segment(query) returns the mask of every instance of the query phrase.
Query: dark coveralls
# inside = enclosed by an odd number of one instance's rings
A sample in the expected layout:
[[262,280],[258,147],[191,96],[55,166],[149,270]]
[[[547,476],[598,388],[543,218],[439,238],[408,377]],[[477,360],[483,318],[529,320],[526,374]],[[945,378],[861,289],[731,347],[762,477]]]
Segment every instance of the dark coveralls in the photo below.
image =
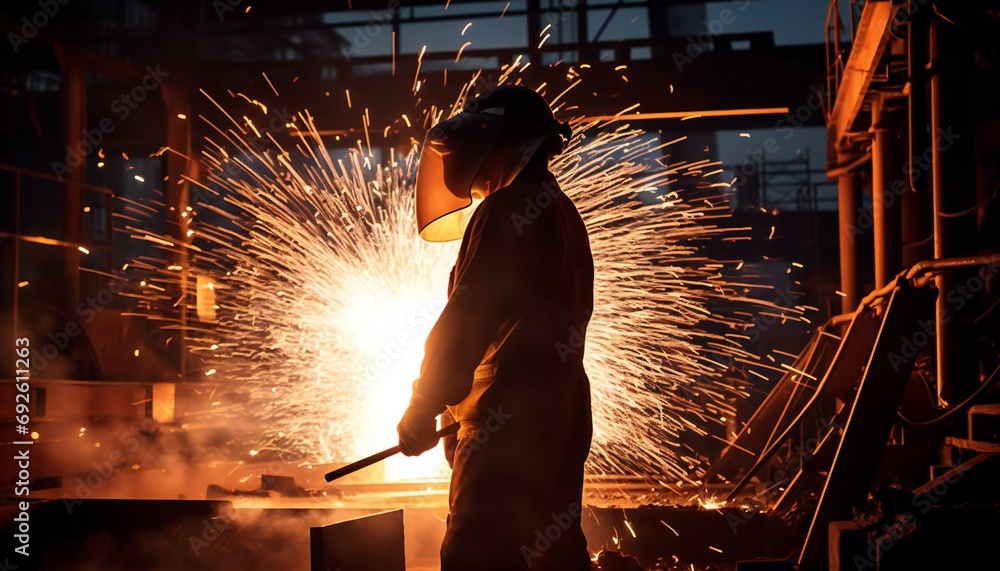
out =
[[444,443],[452,471],[448,527],[442,547],[442,571],[581,571],[591,569],[585,538],[580,527],[583,473],[592,435],[589,382],[582,363],[586,328],[593,309],[593,263],[586,228],[572,201],[561,192],[553,178],[544,183],[516,183],[487,197],[474,214],[466,230],[450,284],[449,301],[427,339],[421,374],[414,387],[422,397],[448,405],[445,415],[462,422],[458,436]]

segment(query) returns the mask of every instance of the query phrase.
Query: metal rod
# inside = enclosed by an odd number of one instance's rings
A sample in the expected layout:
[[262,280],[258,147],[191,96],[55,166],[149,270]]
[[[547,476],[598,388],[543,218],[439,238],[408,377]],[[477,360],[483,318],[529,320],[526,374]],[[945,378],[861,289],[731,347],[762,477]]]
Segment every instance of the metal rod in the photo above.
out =
[[[386,459],[400,452],[400,447],[397,445],[364,458],[325,474],[325,481],[330,482],[350,474]],[[441,429],[436,432],[437,437],[440,438],[457,432],[460,426],[460,422],[455,422]]]

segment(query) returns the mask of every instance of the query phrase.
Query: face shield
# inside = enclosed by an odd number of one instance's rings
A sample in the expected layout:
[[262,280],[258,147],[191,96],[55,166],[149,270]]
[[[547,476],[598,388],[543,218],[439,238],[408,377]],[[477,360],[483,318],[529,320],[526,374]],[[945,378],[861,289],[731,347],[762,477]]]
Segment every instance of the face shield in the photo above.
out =
[[433,243],[461,239],[467,222],[475,207],[473,197],[482,198],[484,189],[475,189],[477,178],[503,127],[503,117],[490,114],[463,112],[433,127],[426,135],[418,164],[416,188],[416,205],[418,226],[421,238]]
[[434,243],[461,239],[469,219],[480,201],[492,193],[510,184],[534,154],[548,133],[540,131],[536,126],[511,128],[511,123],[500,115],[501,111],[493,113],[488,109],[481,113],[464,112],[435,126],[426,135],[418,164],[416,188],[416,205],[418,226],[421,238]]

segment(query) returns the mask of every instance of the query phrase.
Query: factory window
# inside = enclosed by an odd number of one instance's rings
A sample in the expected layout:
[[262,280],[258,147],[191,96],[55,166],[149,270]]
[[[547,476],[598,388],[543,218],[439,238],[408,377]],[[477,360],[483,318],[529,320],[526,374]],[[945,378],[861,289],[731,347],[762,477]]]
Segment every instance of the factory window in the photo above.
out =
[[[716,35],[738,34],[773,31],[775,45],[798,45],[822,43],[827,10],[827,2],[789,2],[781,0],[756,0],[739,2],[710,2],[705,4],[706,17],[703,29],[711,27],[709,31]],[[841,1],[843,18],[847,17],[848,11],[844,8],[850,3]],[[849,27],[848,21],[844,19],[845,29]]]
[[58,92],[61,88],[61,79],[59,74],[45,71],[28,74],[24,82],[24,90],[36,93],[51,93]]
[[[425,22],[402,23],[400,31],[400,52],[413,54],[419,53],[425,44],[427,53],[447,53],[453,56],[467,41],[472,43],[464,49],[471,50],[512,48],[523,49],[528,42],[527,33],[527,20],[525,16],[505,16],[502,20],[492,15],[482,18]],[[471,21],[470,25],[463,36],[462,31]]]
[[648,47],[633,47],[630,51],[630,61],[647,60],[652,59],[652,49]]
[[385,56],[390,55],[392,51],[392,28],[390,23],[380,24],[372,20],[372,22],[358,22],[337,27],[333,30],[339,37],[339,53],[347,58]]
[[360,63],[350,66],[351,73],[356,76],[387,75],[391,73],[392,65],[389,61],[382,63]]
[[602,9],[592,9],[588,11],[588,41],[596,40],[602,42],[642,39],[650,38],[650,32],[646,8],[625,8],[620,10]]
[[575,51],[543,52],[541,55],[541,60],[544,65],[550,65],[560,61],[574,62],[579,61],[579,52],[574,50]]
[[559,9],[560,0],[551,0],[552,7],[548,8],[543,5],[539,28],[543,31],[542,38],[538,38],[538,42],[546,36],[550,36],[545,41],[546,45],[565,43],[574,43],[579,41],[578,19],[576,10]]

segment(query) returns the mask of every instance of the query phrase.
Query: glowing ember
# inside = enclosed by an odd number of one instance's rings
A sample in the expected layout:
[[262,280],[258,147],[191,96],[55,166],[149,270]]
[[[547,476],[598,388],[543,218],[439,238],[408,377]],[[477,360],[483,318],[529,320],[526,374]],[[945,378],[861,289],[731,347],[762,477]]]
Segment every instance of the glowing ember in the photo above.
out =
[[719,509],[725,505],[725,501],[720,500],[714,496],[707,498],[699,498],[698,504],[702,509],[711,510]]
[[[232,125],[224,128],[209,122],[222,139],[206,143],[201,160],[209,186],[190,181],[211,195],[196,203],[183,232],[195,232],[187,274],[213,282],[218,321],[187,328],[188,346],[203,359],[205,373],[250,393],[250,405],[237,411],[260,431],[252,453],[275,453],[302,463],[349,461],[395,443],[395,423],[405,407],[422,356],[424,338],[445,303],[446,281],[459,244],[428,244],[417,238],[413,194],[417,147],[377,160],[367,146],[331,156],[307,112],[297,114],[292,135],[260,131],[254,125],[267,125],[267,106],[254,101],[247,115],[223,112]],[[662,166],[660,141],[628,126],[573,119],[575,137],[552,167],[563,189],[576,202],[590,230],[596,269],[595,310],[588,332],[585,364],[592,383],[595,429],[590,472],[661,474],[692,483],[700,474],[702,458],[679,443],[682,432],[708,433],[705,427],[735,413],[725,399],[746,393],[722,374],[735,361],[752,364],[753,357],[739,349],[748,323],[731,308],[774,307],[747,296],[753,283],[729,283],[740,261],[720,263],[700,255],[698,245],[713,237],[732,233],[711,223],[730,212],[722,196],[703,191],[719,184],[705,178],[718,172],[708,160]],[[386,467],[388,479],[445,474],[441,453],[431,452],[417,459],[395,458]],[[180,283],[179,272],[162,270],[149,280],[159,297],[168,285]],[[169,249],[175,246],[170,236],[152,237],[144,229],[128,227],[135,237]],[[702,190],[697,201],[688,201],[679,181]],[[183,287],[189,300],[198,296],[190,276]],[[444,114],[431,109],[428,122]],[[784,310],[782,316],[795,318],[795,310]]]

